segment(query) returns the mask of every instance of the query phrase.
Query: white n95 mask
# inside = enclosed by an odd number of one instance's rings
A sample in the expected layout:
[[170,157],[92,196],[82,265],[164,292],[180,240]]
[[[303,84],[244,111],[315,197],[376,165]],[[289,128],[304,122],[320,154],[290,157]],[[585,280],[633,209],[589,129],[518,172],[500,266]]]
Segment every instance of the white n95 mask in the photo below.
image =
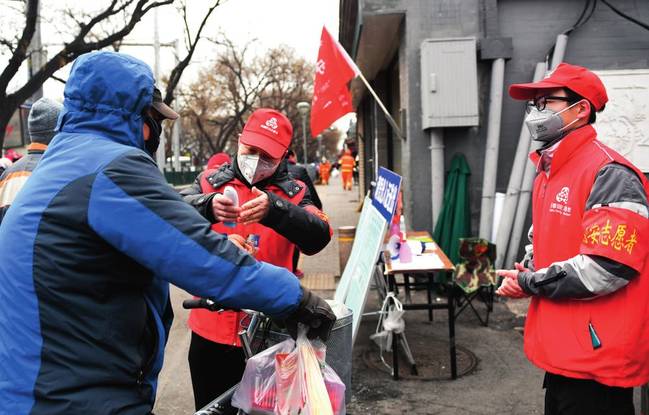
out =
[[277,167],[274,163],[256,154],[252,155],[237,155],[237,163],[240,171],[249,184],[255,184],[273,175]]

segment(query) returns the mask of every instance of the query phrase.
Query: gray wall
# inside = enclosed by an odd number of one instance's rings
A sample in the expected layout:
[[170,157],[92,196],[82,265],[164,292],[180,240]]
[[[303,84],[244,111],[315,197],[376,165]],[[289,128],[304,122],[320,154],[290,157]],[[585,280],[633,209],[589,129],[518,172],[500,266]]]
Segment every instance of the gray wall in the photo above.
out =
[[[401,161],[406,199],[406,215],[413,228],[431,230],[430,141],[427,132],[421,130],[420,67],[420,46],[423,39],[472,36],[479,38],[484,36],[484,16],[482,10],[487,0],[364,0],[363,13],[404,11],[406,15],[403,23],[398,61],[400,80],[401,106],[407,110],[408,118],[406,131],[407,139],[401,145]],[[513,38],[513,56],[506,64],[497,191],[504,191],[507,185],[523,117],[523,103],[511,100],[506,93],[507,86],[513,83],[530,82],[536,62],[544,60],[557,35],[573,25],[584,6],[584,0],[502,0],[498,2],[498,35]],[[649,68],[649,32],[615,14],[606,6],[600,3],[589,22],[570,36],[565,61],[595,69],[626,69]],[[491,63],[478,61],[478,72],[480,111],[480,126],[471,128],[445,128],[444,132],[446,169],[455,153],[462,152],[466,157],[472,172],[470,181],[472,222],[472,232],[477,234],[481,192]],[[624,12],[649,23],[649,2],[642,0],[617,0],[613,3]]]
[[407,140],[401,144],[401,166],[404,176],[404,183],[406,216],[413,228],[430,230],[432,225],[431,215],[430,140],[427,133],[421,129],[420,63],[420,46],[423,39],[434,37],[448,37],[479,36],[480,28],[479,0],[459,0],[433,1],[429,0],[377,1],[364,1],[364,12],[373,12],[403,10],[406,14],[402,35],[401,49],[399,53],[399,67],[401,79],[401,106],[407,109],[408,117],[406,132]]

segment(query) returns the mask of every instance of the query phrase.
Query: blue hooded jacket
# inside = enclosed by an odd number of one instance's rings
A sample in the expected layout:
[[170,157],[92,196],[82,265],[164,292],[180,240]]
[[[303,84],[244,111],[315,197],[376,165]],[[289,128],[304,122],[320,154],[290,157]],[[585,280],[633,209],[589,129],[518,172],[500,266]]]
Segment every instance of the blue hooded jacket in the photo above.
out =
[[64,109],[59,119],[59,134],[54,138],[38,167],[7,212],[0,228],[0,414],[149,414],[154,403],[157,377],[162,365],[164,348],[173,315],[169,301],[169,281],[197,296],[209,297],[229,307],[258,309],[271,315],[286,316],[296,308],[303,294],[298,282],[287,270],[258,262],[228,242],[226,238],[211,231],[210,225],[168,185],[149,155],[144,150],[142,110],[151,104],[154,82],[150,68],[141,61],[120,53],[94,52],[76,59],[65,89]]

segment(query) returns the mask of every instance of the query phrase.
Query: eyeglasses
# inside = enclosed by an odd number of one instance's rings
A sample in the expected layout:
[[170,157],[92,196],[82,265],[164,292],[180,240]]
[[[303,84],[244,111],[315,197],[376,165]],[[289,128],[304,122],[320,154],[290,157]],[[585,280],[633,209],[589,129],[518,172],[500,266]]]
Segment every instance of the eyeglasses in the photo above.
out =
[[545,96],[536,98],[532,101],[528,101],[526,105],[526,113],[530,113],[533,106],[539,111],[543,111],[546,107],[548,101],[562,101],[570,103],[575,103],[574,99],[568,97],[554,96]]

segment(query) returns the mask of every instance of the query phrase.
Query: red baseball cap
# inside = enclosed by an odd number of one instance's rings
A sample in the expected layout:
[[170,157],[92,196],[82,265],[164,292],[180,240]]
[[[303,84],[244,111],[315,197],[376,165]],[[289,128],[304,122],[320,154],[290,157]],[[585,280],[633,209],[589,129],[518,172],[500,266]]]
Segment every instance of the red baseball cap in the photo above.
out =
[[544,79],[535,83],[513,84],[509,86],[509,94],[512,98],[520,100],[533,100],[536,96],[538,91],[546,89],[568,88],[591,102],[597,111],[602,110],[608,99],[606,90],[602,82],[598,76],[589,70],[583,67],[565,63],[561,63]]
[[239,140],[246,145],[258,148],[262,150],[274,158],[280,158],[287,150],[292,138],[293,129],[290,120],[282,113],[273,109],[261,108],[253,112],[247,121]]
[[215,154],[211,156],[207,163],[207,169],[212,170],[210,169],[215,169],[219,167],[224,164],[232,162],[230,156],[226,153],[221,152]]

